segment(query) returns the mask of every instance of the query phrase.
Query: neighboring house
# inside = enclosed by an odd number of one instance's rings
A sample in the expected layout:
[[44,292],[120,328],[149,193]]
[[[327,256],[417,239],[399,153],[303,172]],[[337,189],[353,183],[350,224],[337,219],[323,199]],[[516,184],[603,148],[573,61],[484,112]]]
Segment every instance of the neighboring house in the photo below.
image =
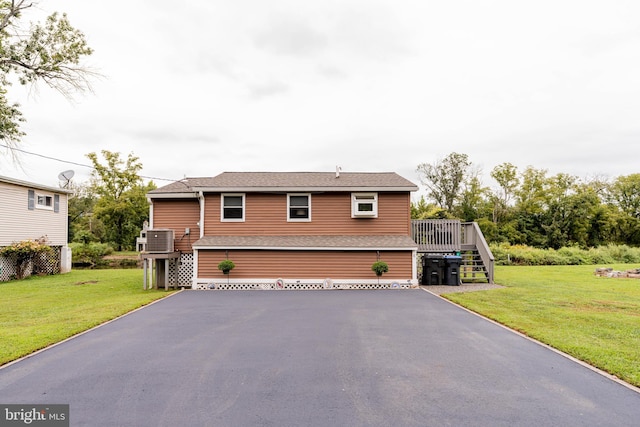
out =
[[[64,189],[50,187],[6,177],[0,176],[0,238],[0,247],[8,246],[15,242],[46,238],[46,242],[54,248],[54,253],[48,261],[47,271],[51,273],[58,272],[68,272],[71,267],[71,255],[67,245],[68,235],[68,197],[71,192]],[[14,265],[5,258],[0,256],[0,281],[7,281],[16,274]]]
[[[418,189],[416,185],[395,173],[226,172],[211,178],[187,178],[149,192],[148,197],[151,203],[149,229],[146,234],[148,247],[157,229],[173,230],[175,247],[180,259],[171,273],[180,286],[207,287],[225,287],[247,288],[273,285],[302,289],[363,285],[377,286],[378,279],[370,267],[377,260],[388,262],[389,270],[380,280],[384,287],[417,284],[416,245],[411,236],[410,194]],[[228,258],[237,265],[227,277],[217,269],[218,262]]]

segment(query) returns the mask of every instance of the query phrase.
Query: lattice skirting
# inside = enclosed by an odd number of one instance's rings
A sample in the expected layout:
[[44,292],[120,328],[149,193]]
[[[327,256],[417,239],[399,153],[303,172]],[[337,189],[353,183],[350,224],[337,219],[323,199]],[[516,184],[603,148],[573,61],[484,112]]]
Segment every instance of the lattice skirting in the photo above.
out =
[[177,269],[175,263],[169,263],[169,277],[170,283],[177,283],[179,287],[188,287],[192,286],[193,268],[193,253],[182,253],[179,259]]
[[[48,275],[61,273],[60,272],[61,247],[55,245],[52,249],[51,253],[39,254],[32,259],[26,269],[26,273],[25,277],[36,274],[41,274]],[[0,256],[0,281],[7,281],[15,279],[18,275],[17,266],[17,258],[14,256],[8,257]]]
[[418,287],[407,283],[394,282],[390,283],[331,283],[326,281],[314,283],[315,282],[288,282],[279,280],[272,283],[254,283],[250,282],[238,283],[228,283],[224,281],[216,280],[204,280],[197,283],[193,288],[197,290],[326,290],[369,289],[408,289]]

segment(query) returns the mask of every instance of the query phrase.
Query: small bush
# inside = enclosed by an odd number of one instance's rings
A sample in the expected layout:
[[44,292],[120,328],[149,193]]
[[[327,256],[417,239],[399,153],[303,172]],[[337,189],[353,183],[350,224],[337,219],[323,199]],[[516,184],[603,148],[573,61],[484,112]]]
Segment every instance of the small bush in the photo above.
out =
[[16,260],[17,276],[18,279],[23,279],[31,274],[32,267],[31,265],[38,255],[50,253],[52,251],[51,247],[47,245],[47,240],[44,236],[39,239],[33,240],[26,240],[18,242],[15,242],[10,245],[0,249],[0,255],[10,258],[14,258]]
[[225,259],[218,264],[218,269],[222,271],[225,275],[226,274],[235,267],[235,266],[234,262],[228,259]]
[[376,276],[382,276],[382,274],[388,272],[389,268],[387,263],[383,261],[377,261],[371,266],[371,270],[375,272]]
[[79,243],[71,243],[70,246],[72,250],[72,261],[74,264],[89,265],[94,266],[100,263],[103,257],[113,253],[113,248],[106,244],[102,243],[89,243],[85,244]]

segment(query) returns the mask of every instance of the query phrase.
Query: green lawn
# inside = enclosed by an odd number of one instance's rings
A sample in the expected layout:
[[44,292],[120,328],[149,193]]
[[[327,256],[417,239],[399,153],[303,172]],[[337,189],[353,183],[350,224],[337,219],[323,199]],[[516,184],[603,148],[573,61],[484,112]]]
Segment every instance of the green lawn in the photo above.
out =
[[[539,267],[511,266],[497,266],[495,274],[495,282],[507,287],[483,292],[448,294],[442,296],[608,372],[636,386],[640,386],[640,279],[603,278],[594,276],[595,266],[547,266]],[[614,269],[622,271],[639,267],[636,265],[611,265]]]
[[138,269],[123,269],[121,270],[75,270],[70,273],[52,276],[32,277],[22,281],[0,282],[0,291],[2,295],[0,302],[0,365],[50,345],[168,295],[164,290],[142,290],[143,272]]

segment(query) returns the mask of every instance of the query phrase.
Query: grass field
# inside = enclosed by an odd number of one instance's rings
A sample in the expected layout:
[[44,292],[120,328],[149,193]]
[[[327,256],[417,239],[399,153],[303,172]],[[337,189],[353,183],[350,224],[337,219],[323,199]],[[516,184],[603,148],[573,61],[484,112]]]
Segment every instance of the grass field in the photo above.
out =
[[[507,287],[488,291],[442,295],[450,300],[510,327],[612,374],[636,386],[640,386],[640,279],[610,278],[597,277],[593,274],[597,266],[557,266],[515,267],[497,266],[495,274],[495,282]],[[639,267],[636,265],[610,265],[617,270],[625,270]]]
[[124,269],[122,270],[75,270],[70,273],[52,276],[34,277],[20,281],[0,282],[0,291],[2,295],[0,302],[0,365],[50,345],[168,295],[165,291],[151,290],[143,291],[142,286],[142,269]]

